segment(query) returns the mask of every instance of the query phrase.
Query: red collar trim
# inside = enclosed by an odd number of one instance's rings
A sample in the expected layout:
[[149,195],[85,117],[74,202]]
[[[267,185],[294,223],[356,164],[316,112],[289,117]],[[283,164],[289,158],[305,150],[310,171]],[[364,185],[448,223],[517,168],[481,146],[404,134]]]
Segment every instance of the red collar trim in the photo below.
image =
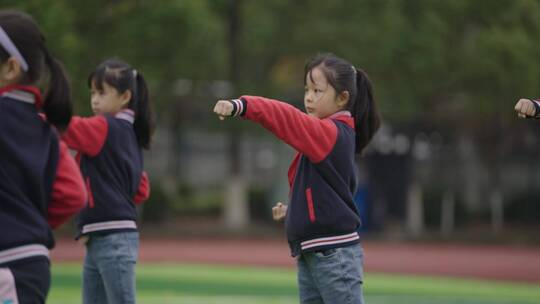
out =
[[0,95],[2,95],[8,92],[15,91],[22,91],[30,93],[33,95],[35,104],[38,109],[40,109],[42,105],[42,98],[40,90],[36,87],[32,86],[20,85],[10,85],[0,88]]
[[355,128],[354,119],[349,111],[339,111],[341,112],[336,112],[328,118],[344,122],[345,123],[350,127],[354,129]]

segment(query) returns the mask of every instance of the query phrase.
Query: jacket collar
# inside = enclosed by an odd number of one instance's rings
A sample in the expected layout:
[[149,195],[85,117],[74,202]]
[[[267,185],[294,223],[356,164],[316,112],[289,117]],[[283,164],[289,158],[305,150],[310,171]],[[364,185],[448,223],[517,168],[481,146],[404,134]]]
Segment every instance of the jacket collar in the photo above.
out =
[[42,97],[40,91],[37,87],[32,86],[18,85],[10,85],[0,88],[0,96],[5,96],[19,101],[37,105],[36,108],[40,109],[42,105]]
[[135,117],[134,119],[135,114],[133,110],[129,109],[123,109],[115,114],[114,117],[118,119],[122,119],[127,121],[131,123],[132,125],[134,122]]
[[339,111],[328,117],[328,118],[344,122],[345,123],[350,127],[354,129],[355,127],[354,119],[349,111]]

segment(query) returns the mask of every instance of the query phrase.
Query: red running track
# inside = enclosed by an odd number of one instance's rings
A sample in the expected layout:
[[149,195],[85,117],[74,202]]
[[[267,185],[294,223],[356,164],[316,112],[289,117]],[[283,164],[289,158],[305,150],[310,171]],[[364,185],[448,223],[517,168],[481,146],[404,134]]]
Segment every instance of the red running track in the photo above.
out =
[[[527,282],[540,282],[540,248],[494,246],[448,245],[401,243],[390,243],[371,241],[363,241],[365,256],[365,271],[370,272],[434,275]],[[203,239],[171,240],[141,239],[140,262],[173,262],[263,266],[294,267],[294,260],[290,255],[285,240],[251,240]],[[77,242],[67,239],[60,239],[51,254],[53,261],[82,261],[84,256],[84,247]]]

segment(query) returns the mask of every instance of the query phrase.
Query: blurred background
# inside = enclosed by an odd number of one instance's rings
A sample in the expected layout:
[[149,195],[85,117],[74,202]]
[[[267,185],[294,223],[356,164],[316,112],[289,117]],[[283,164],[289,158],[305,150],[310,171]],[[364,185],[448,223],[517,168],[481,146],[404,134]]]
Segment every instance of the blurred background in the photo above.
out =
[[288,194],[286,172],[294,151],[254,123],[237,120],[219,121],[211,112],[215,100],[243,95],[260,95],[286,101],[302,109],[304,63],[319,52],[332,52],[365,70],[371,77],[384,124],[363,156],[358,159],[360,182],[356,200],[364,225],[361,229],[365,239],[379,241],[436,242],[537,247],[540,243],[540,121],[518,119],[512,108],[520,97],[534,98],[540,95],[540,2],[535,0],[326,0],[268,1],[246,0],[102,0],[84,1],[0,0],[1,6],[26,10],[40,23],[54,55],[63,61],[70,75],[78,114],[90,115],[87,75],[105,58],[116,56],[132,64],[148,80],[157,123],[152,149],[144,157],[152,184],[152,197],[141,209],[143,236],[175,239],[205,237],[283,238],[283,226],[271,221],[271,206],[278,201],[286,201]]
[[147,78],[158,123],[152,149],[144,159],[152,181],[152,198],[142,209],[143,220],[160,225],[171,222],[171,229],[187,229],[201,223],[221,232],[251,233],[270,221],[270,208],[275,202],[287,199],[288,187],[285,175],[294,152],[252,122],[220,121],[210,112],[216,100],[245,94],[266,96],[286,101],[302,108],[303,90],[303,68],[306,61],[319,52],[334,52],[371,75],[384,124],[366,153],[359,161],[361,180],[357,201],[362,213],[365,231],[411,237],[430,235],[449,237],[472,233],[493,239],[493,234],[502,237],[507,230],[520,229],[524,233],[507,238],[540,242],[540,164],[538,160],[540,123],[516,119],[513,107],[518,98],[540,96],[540,2],[531,0],[468,1],[398,0],[267,1],[241,0],[78,1],[2,0],[2,6],[25,10],[36,18],[46,35],[48,45],[63,62],[71,77],[77,113],[84,116],[90,113],[87,75],[105,58],[118,57],[130,63]]

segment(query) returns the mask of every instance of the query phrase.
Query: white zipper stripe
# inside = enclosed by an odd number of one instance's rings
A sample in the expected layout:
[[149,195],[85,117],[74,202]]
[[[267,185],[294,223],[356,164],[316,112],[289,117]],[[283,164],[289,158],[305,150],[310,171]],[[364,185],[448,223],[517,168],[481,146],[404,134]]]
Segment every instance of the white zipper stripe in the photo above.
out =
[[35,99],[33,94],[28,93],[20,91],[9,91],[11,92],[6,92],[3,94],[1,95],[3,96],[14,99],[18,101],[19,101],[31,104],[35,104]]
[[358,235],[357,237],[353,237],[336,241],[332,241],[317,243],[310,245],[302,246],[301,249],[304,250],[315,247],[319,247],[321,246],[338,244],[350,242],[355,240],[359,239]]
[[234,113],[234,116],[240,116],[240,112],[241,114],[243,110],[243,104],[240,99],[233,99],[231,100],[236,106],[236,113]]
[[358,233],[356,232],[355,232],[348,234],[329,237],[325,237],[321,238],[313,239],[307,241],[301,242],[301,244],[302,246],[309,245],[315,242],[328,241],[330,241],[338,239],[351,237],[355,236],[358,237]]
[[38,256],[42,256],[49,257],[49,251],[44,245],[38,244],[33,244],[29,245],[25,245],[1,251],[0,252],[0,264],[22,259],[29,257]]
[[119,229],[137,229],[136,223],[134,221],[126,220],[124,221],[112,221],[104,222],[89,224],[83,226],[82,231],[83,234],[91,232],[106,230]]
[[315,247],[337,244],[345,243],[353,241],[359,239],[359,236],[357,232],[356,232],[348,234],[339,236],[327,237],[309,240],[307,241],[301,242],[301,249],[303,250]]
[[239,106],[238,116],[240,116],[243,111],[243,102],[239,99],[237,99],[237,102]]

